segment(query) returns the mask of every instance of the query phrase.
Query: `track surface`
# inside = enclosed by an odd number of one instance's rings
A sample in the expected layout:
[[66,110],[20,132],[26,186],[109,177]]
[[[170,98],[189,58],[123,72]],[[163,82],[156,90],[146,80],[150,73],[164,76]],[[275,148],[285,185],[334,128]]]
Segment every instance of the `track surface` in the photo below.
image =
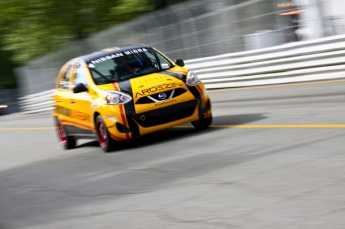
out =
[[345,228],[345,81],[235,90],[212,91],[211,96],[213,101],[214,125],[208,130],[197,132],[190,125],[174,128],[140,138],[125,145],[121,151],[108,154],[103,154],[96,142],[84,142],[75,150],[63,151],[57,143],[56,135],[50,115],[14,115],[0,117],[0,228],[10,229],[27,228],[43,229],[50,228],[151,228],[182,228],[281,229],[285,228],[324,229]]

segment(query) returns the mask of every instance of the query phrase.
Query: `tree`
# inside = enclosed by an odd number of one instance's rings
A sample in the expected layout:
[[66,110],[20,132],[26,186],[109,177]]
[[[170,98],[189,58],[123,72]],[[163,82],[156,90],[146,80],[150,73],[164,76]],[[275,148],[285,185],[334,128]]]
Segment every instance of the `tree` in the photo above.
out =
[[0,30],[3,36],[1,38],[3,44],[1,49],[13,52],[13,61],[20,64],[51,51],[56,49],[69,42],[82,39],[94,33],[123,22],[134,18],[144,13],[158,9],[179,1],[145,0],[71,0],[64,1],[59,0],[0,0]]
[[165,7],[170,4],[180,3],[187,0],[64,0],[0,0],[0,65],[1,69],[0,80],[0,88],[12,88],[16,87],[15,78],[12,70],[17,66],[36,57],[57,49],[65,44],[69,42],[83,39],[92,34],[115,25],[134,18],[142,14]]
[[12,53],[8,51],[4,51],[0,50],[0,67],[1,71],[0,76],[0,89],[3,89],[16,88],[16,82],[14,74],[12,70],[16,67],[16,64],[10,59],[13,54]]

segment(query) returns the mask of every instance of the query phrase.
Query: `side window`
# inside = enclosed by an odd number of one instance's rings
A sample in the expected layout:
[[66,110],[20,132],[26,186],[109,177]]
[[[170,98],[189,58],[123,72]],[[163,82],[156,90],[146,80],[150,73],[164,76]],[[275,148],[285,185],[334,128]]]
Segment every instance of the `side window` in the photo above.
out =
[[[160,69],[161,66],[161,69],[167,69],[172,67],[171,63],[165,58],[157,52],[156,53],[155,52],[156,56],[153,54],[149,52],[145,52],[146,56],[151,60],[153,66],[159,69]],[[159,62],[159,64],[157,60],[157,59],[158,57]],[[160,67],[159,65],[160,63]],[[157,55],[157,58],[156,57]]]
[[73,84],[76,85],[80,83],[83,83],[86,87],[87,83],[87,82],[85,74],[85,69],[80,65],[82,64],[78,63],[76,65],[76,69],[75,73],[74,80]]
[[158,58],[161,65],[162,69],[168,69],[172,67],[171,63],[165,58],[163,56],[158,53],[157,54]]
[[61,80],[59,84],[59,88],[62,89],[70,89],[70,79],[72,72],[72,65],[69,65],[67,69]]

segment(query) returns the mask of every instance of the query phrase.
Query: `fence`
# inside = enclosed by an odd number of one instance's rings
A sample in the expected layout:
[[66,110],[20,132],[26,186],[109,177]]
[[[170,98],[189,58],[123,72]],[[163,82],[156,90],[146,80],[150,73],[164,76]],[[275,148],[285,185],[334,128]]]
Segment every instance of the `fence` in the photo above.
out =
[[[210,57],[186,60],[186,66],[195,70],[199,77],[205,84],[208,89],[240,87],[260,85],[278,84],[283,83],[345,78],[345,35],[342,35],[305,42],[300,42],[282,45],[281,46],[237,53],[218,55]],[[20,100],[22,110],[27,113],[34,113],[52,110],[52,96],[53,90],[47,90],[42,92],[23,97]]]

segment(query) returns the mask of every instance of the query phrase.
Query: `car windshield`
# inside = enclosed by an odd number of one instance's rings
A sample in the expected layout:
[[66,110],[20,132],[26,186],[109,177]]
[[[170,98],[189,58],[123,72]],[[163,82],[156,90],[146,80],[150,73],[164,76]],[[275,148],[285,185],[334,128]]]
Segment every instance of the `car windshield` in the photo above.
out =
[[94,81],[98,85],[105,84],[114,82],[118,82],[126,80],[143,75],[162,71],[173,67],[172,63],[158,52],[151,48],[146,47],[144,48],[138,48],[121,51],[114,53],[102,56],[95,59],[91,60],[87,63]]

